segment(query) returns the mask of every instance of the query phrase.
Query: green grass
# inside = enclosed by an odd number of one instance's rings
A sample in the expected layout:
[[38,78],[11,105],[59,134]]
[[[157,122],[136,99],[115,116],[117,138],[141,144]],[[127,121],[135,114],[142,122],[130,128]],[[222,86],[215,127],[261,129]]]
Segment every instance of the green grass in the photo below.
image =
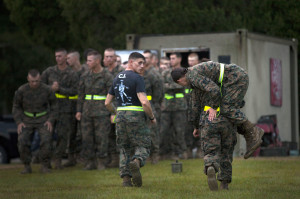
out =
[[203,173],[203,160],[198,159],[181,161],[183,164],[183,172],[178,174],[171,173],[171,161],[163,161],[156,165],[148,164],[142,168],[143,184],[142,188],[123,188],[121,185],[122,180],[118,175],[118,169],[107,169],[103,171],[83,171],[80,166],[73,168],[69,168],[59,171],[53,170],[51,174],[39,174],[39,165],[33,165],[33,173],[29,175],[22,175],[18,173],[24,168],[19,164],[15,163],[11,165],[0,165],[0,199],[13,199],[17,198],[24,199],[51,199],[55,198],[72,199],[121,198],[191,198],[220,198],[256,199],[267,199],[272,198],[285,199],[300,198],[300,157],[289,157],[285,158],[252,158],[248,160],[240,158],[235,158],[233,164],[233,181],[229,187],[230,191],[225,191],[211,192],[207,186],[206,177]]

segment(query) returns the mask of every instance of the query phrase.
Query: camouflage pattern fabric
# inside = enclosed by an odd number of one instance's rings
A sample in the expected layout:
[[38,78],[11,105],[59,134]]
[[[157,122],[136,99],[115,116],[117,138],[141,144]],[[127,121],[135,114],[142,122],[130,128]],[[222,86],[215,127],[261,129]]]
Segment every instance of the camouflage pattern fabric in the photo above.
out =
[[230,119],[236,124],[240,124],[247,120],[246,116],[240,109],[243,105],[244,101],[243,100],[248,88],[249,82],[249,78],[247,72],[242,68],[234,64],[225,65],[224,75],[222,89],[222,95],[220,91],[221,84],[218,82],[220,74],[220,63],[210,61],[201,63],[190,68],[186,76],[188,80],[191,84],[192,88],[196,88],[202,91],[207,93],[209,99],[207,106],[213,107],[215,110],[219,105],[221,110],[221,114]]
[[[38,131],[41,140],[40,145],[40,150],[39,154],[42,161],[45,165],[49,161],[51,150],[52,133],[48,131],[46,126],[44,126],[45,121],[50,121],[53,126],[57,113],[57,105],[56,100],[54,94],[48,86],[42,83],[41,83],[39,87],[35,89],[31,89],[28,83],[21,86],[15,93],[13,104],[13,108],[12,112],[15,120],[17,124],[24,123],[26,127],[22,129],[22,133],[18,135],[18,146],[20,154],[21,159],[25,165],[31,163],[31,150],[30,152],[31,141],[34,131]],[[39,113],[47,111],[46,115],[38,117],[30,117],[24,114],[24,111],[31,113]]]
[[[119,154],[119,149],[117,148],[116,141],[116,128],[114,123],[111,123],[111,128],[110,132],[108,136],[108,153],[109,155],[114,154]],[[112,74],[113,78],[115,78],[117,74],[123,71],[124,71],[124,67],[123,69],[120,65],[117,65],[110,73]],[[114,103],[115,107],[117,107],[117,104],[115,100]]]
[[[62,95],[69,96],[73,96],[77,95],[77,90],[79,79],[77,74],[69,67],[68,67],[63,71],[59,70],[57,65],[55,66],[47,68],[42,74],[41,77],[41,81],[49,86],[51,86],[56,80],[59,84],[59,90],[57,93]],[[72,101],[67,98],[57,98],[58,106],[58,112],[74,112],[74,110],[72,106]]]
[[[206,170],[209,166],[213,166],[218,174],[218,180],[223,181],[230,183],[232,179],[232,159],[234,147],[237,141],[236,136],[236,127],[227,118],[222,115],[220,115],[212,121],[208,121],[208,113],[205,113],[204,106],[209,103],[211,99],[209,94],[198,89],[193,89],[191,99],[192,110],[191,110],[189,118],[194,125],[194,128],[199,128],[200,130],[201,144],[204,155],[204,171],[206,174]],[[218,103],[217,101],[216,104],[212,104],[212,107],[216,107]]]
[[67,67],[64,71],[61,71],[56,64],[55,66],[49,67],[42,73],[41,77],[41,81],[46,84],[50,87],[56,81],[59,85],[59,90],[55,93],[66,96],[67,98],[56,98],[58,105],[58,110],[59,114],[54,128],[54,132],[57,136],[57,140],[55,149],[54,153],[54,157],[58,159],[62,158],[66,151],[68,143],[68,138],[70,134],[74,131],[74,127],[76,123],[74,112],[74,102],[68,98],[69,96],[73,96],[77,95],[77,90],[79,79],[78,75],[73,71],[71,67]]
[[206,170],[209,166],[213,166],[218,174],[218,181],[224,181],[230,183],[232,179],[232,167],[233,153],[234,147],[237,141],[236,136],[236,129],[228,119],[222,116],[219,116],[214,123],[209,122],[206,118],[205,125],[200,127],[201,133],[202,149],[204,153],[204,163],[205,167],[204,171],[206,174]]
[[187,114],[186,116],[186,111],[164,111],[162,114],[161,127],[160,131],[162,136],[161,141],[161,150],[164,154],[168,153],[170,148],[172,152],[178,155],[181,154],[187,150],[185,139],[186,125],[186,120]]
[[[172,69],[168,69],[162,72],[164,83],[164,88],[165,94],[163,102],[161,107],[162,111],[161,124],[160,131],[161,137],[161,141],[162,153],[166,153],[169,148],[173,148],[172,151],[179,154],[186,151],[186,145],[184,137],[185,135],[185,127],[187,122],[186,118],[187,104],[185,97],[184,99],[185,92],[185,88],[179,85],[172,80],[171,73]],[[170,143],[170,138],[173,138],[173,143]],[[175,131],[171,131],[172,128]]]
[[[146,122],[146,116],[144,112],[134,111],[117,111],[116,122],[116,129],[117,139],[116,141],[117,145],[120,149],[120,164],[119,162],[120,176],[121,178],[127,175],[132,177],[129,166],[129,162],[135,159],[140,160],[141,166],[145,166],[146,160],[149,156],[150,152],[151,140],[150,131]],[[133,153],[133,156],[130,154]]]
[[151,96],[151,100],[149,100],[154,114],[156,119],[157,119],[157,123],[156,125],[152,125],[149,119],[148,122],[147,122],[151,132],[151,139],[152,143],[151,148],[151,153],[159,153],[160,137],[159,131],[160,127],[160,119],[161,113],[160,108],[164,95],[163,88],[163,84],[162,77],[157,72],[152,65],[148,70],[145,71],[143,77],[144,77],[145,87],[146,92],[147,96]]
[[99,158],[103,158],[107,156],[108,139],[108,135],[110,131],[111,127],[110,122],[110,113],[106,108],[104,103],[106,99],[99,100],[93,99],[89,100],[85,99],[87,95],[97,95],[101,96],[106,97],[108,91],[112,84],[113,78],[109,71],[105,68],[99,73],[94,73],[91,71],[86,72],[81,76],[79,84],[78,95],[77,112],[82,112],[82,118],[81,122],[82,132],[82,155],[90,160],[95,158],[95,156]]

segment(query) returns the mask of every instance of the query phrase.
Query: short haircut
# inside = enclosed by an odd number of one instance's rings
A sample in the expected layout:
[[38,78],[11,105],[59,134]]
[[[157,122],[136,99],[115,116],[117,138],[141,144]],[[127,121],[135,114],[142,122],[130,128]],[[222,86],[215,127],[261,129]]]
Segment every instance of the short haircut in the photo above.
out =
[[37,69],[31,69],[30,71],[29,69],[28,76],[30,75],[32,77],[36,77],[41,74],[40,73]]
[[86,60],[87,60],[88,53],[92,51],[96,51],[95,50],[91,48],[87,48],[86,50],[85,48],[83,55]]
[[197,58],[195,59],[199,60],[199,57],[197,53],[190,53],[188,56],[188,58]]
[[142,52],[144,53],[148,53],[152,54],[152,52],[148,49],[147,49]]
[[101,62],[102,57],[100,53],[98,51],[92,50],[94,51],[90,51],[87,55],[88,56],[94,56],[95,58],[100,60]]
[[159,59],[161,60],[165,60],[170,61],[170,58],[165,56],[164,56]]
[[171,75],[174,82],[176,82],[187,73],[188,69],[187,68],[179,67],[181,68],[176,68],[172,70]]
[[63,53],[67,54],[67,50],[64,48],[59,48],[55,50],[55,53],[59,52],[63,52]]
[[76,58],[80,59],[80,55],[78,51],[69,51],[68,54],[73,54],[71,55],[78,57]]
[[107,48],[103,51],[105,52],[106,51],[110,52],[114,52],[115,55],[115,50],[112,48]]
[[133,59],[133,60],[141,58],[145,61],[145,57],[141,54],[137,52],[134,52],[130,54],[128,60]]
[[177,58],[182,58],[182,57],[181,53],[177,52],[174,52],[169,55],[171,56],[172,55],[176,55]]

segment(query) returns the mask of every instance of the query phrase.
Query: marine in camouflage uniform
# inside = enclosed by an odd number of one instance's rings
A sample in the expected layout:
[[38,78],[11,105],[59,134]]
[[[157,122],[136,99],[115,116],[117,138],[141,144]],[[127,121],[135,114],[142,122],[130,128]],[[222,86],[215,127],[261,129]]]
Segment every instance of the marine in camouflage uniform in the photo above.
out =
[[[173,158],[177,157],[179,155],[186,154],[187,149],[184,137],[185,135],[185,125],[187,121],[186,118],[187,105],[186,100],[184,97],[185,93],[185,87],[181,86],[177,84],[172,80],[171,73],[172,69],[166,69],[162,74],[164,81],[164,90],[165,94],[164,99],[162,105],[161,126],[160,130],[161,138],[161,153],[168,153],[170,149],[172,154]],[[171,130],[173,127],[174,131]]]
[[[82,161],[81,152],[80,154],[82,147],[82,136],[81,132],[80,121],[75,121],[71,131],[69,131],[67,145],[68,161],[63,164],[64,167],[68,167],[75,166],[78,159],[78,161]],[[80,56],[79,52],[75,51],[70,51],[72,52],[68,52],[67,58],[67,62],[68,64],[78,76],[79,79],[85,71],[87,71],[87,67],[86,67],[80,63]],[[70,100],[72,104],[72,115],[74,115],[75,117],[76,112],[77,98],[70,99]]]
[[[108,136],[108,160],[106,164],[107,168],[114,168],[119,166],[119,151],[116,144],[116,132],[115,123],[111,121],[111,130]],[[104,67],[106,67],[111,74],[113,74],[112,75],[114,79],[116,75],[125,70],[121,66],[117,64],[115,50],[111,48],[107,48],[104,52],[104,58],[103,63],[104,61]],[[117,106],[117,104],[115,100],[113,105]],[[115,116],[113,115],[110,117],[112,118]]]
[[53,89],[54,85],[58,85],[55,90],[55,94],[58,105],[58,117],[57,115],[54,131],[57,136],[56,145],[54,155],[55,169],[62,169],[63,167],[61,163],[63,157],[66,152],[68,136],[74,127],[76,122],[74,114],[74,109],[72,105],[72,100],[77,98],[78,75],[68,66],[66,64],[66,57],[67,53],[64,49],[60,49],[55,52],[57,63],[57,65],[47,68],[42,74],[41,78],[42,82],[48,85]]
[[97,51],[93,51],[88,53],[88,58],[87,63],[89,66],[90,70],[85,73],[81,76],[79,85],[78,94],[78,98],[76,118],[81,121],[82,135],[82,156],[87,159],[87,163],[84,169],[89,170],[96,169],[96,158],[97,160],[97,167],[99,171],[105,169],[104,161],[107,156],[108,139],[108,135],[110,131],[110,113],[106,108],[104,103],[106,98],[107,93],[112,84],[113,77],[108,70],[100,65],[101,60],[101,56]]
[[153,66],[151,66],[147,69],[149,70],[145,70],[143,75],[145,83],[145,87],[148,99],[150,101],[152,109],[157,120],[157,124],[156,125],[152,125],[150,120],[148,120],[148,124],[151,132],[151,154],[152,164],[156,164],[158,162],[159,158],[160,133],[160,124],[161,110],[161,106],[163,99],[164,95],[163,88],[163,81],[162,77],[156,70]]
[[[199,90],[193,90],[191,102],[192,106],[191,116],[190,117],[192,122],[195,129],[199,129],[196,135],[200,134],[201,140],[202,149],[204,153],[204,172],[208,177],[208,185],[211,190],[218,190],[218,185],[215,177],[215,173],[218,173],[217,179],[222,182],[221,183],[220,189],[228,189],[228,185],[232,180],[232,171],[233,151],[237,141],[236,136],[236,127],[227,118],[222,115],[220,115],[210,122],[208,119],[208,113],[204,110],[205,106],[209,103],[210,99],[207,92],[202,92]],[[217,108],[219,103],[212,106],[213,108]]]
[[[249,82],[249,78],[247,72],[242,68],[234,64],[224,64],[223,73],[222,72],[220,63],[210,61],[208,62],[204,62],[192,67],[185,71],[175,70],[172,72],[173,80],[182,85],[190,85],[194,89],[198,89],[207,93],[207,96],[210,100],[206,106],[211,107],[216,104],[220,104],[220,114],[228,119],[238,127],[238,133],[244,135],[247,145],[247,151],[243,158],[248,159],[254,151],[259,147],[262,142],[263,130],[256,126],[248,120],[245,114],[241,110],[245,102],[243,100],[247,90]],[[208,109],[211,120],[216,116],[216,109],[212,108]]]
[[[117,144],[120,150],[120,164],[119,162],[120,177],[123,178],[123,186],[132,186],[132,184],[138,187],[142,186],[142,177],[140,171],[140,167],[144,166],[147,158],[149,156],[151,143],[150,131],[146,123],[147,115],[154,125],[156,122],[150,103],[145,92],[145,87],[143,78],[137,73],[141,73],[145,60],[144,56],[135,52],[130,54],[127,69],[123,72],[119,73],[115,79],[107,97],[105,104],[109,111],[117,115],[115,120],[116,124]],[[115,97],[118,104],[117,111],[113,106],[112,102]],[[132,183],[130,182],[132,177]]]
[[20,153],[20,157],[25,166],[23,174],[32,172],[30,165],[31,161],[31,139],[35,131],[37,131],[39,135],[40,139],[40,149],[39,153],[40,159],[42,163],[41,172],[45,173],[49,172],[48,167],[51,153],[52,131],[52,127],[54,123],[57,112],[57,108],[55,96],[51,89],[46,85],[40,82],[40,76],[39,72],[35,70],[31,70],[28,75],[28,79],[29,83],[22,85],[15,93],[12,112],[16,123],[18,126],[18,148]]

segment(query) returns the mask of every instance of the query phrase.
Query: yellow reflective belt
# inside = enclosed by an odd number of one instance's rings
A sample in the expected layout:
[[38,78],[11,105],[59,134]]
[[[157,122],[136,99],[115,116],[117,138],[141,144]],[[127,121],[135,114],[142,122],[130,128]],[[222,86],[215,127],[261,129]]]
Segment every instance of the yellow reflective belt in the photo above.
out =
[[175,96],[177,98],[183,98],[184,96],[184,94],[182,93],[176,93]]
[[43,116],[47,114],[47,111],[42,112],[38,113],[32,113],[25,111],[24,110],[24,114],[29,117],[38,117]]
[[70,96],[68,98],[68,96],[57,93],[55,93],[56,98],[61,98],[61,99],[65,98],[74,99],[78,99],[78,95]]
[[[206,106],[204,107],[204,111],[206,111],[212,107]],[[217,109],[218,113],[220,111],[220,107],[218,107]]]
[[130,111],[144,111],[143,108],[144,107],[138,106],[123,106],[121,107],[117,107],[117,111],[129,110]]
[[[174,96],[169,94],[165,93],[165,97],[167,100],[172,99],[174,98]],[[182,98],[184,97],[184,94],[182,93],[176,93],[175,96],[175,98]]]
[[69,99],[78,99],[78,95],[74,95],[76,96],[69,96]]
[[100,95],[86,95],[85,98],[85,100],[105,100],[106,98],[106,96]]
[[165,98],[168,100],[174,98],[174,96],[172,95],[168,95],[170,94],[165,93]]
[[65,95],[62,95],[58,93],[55,93],[56,98],[69,98]]
[[152,100],[152,96],[148,95],[150,96],[147,96],[147,98],[149,101]]
[[191,92],[193,90],[191,89],[185,89],[185,93],[187,94]]

